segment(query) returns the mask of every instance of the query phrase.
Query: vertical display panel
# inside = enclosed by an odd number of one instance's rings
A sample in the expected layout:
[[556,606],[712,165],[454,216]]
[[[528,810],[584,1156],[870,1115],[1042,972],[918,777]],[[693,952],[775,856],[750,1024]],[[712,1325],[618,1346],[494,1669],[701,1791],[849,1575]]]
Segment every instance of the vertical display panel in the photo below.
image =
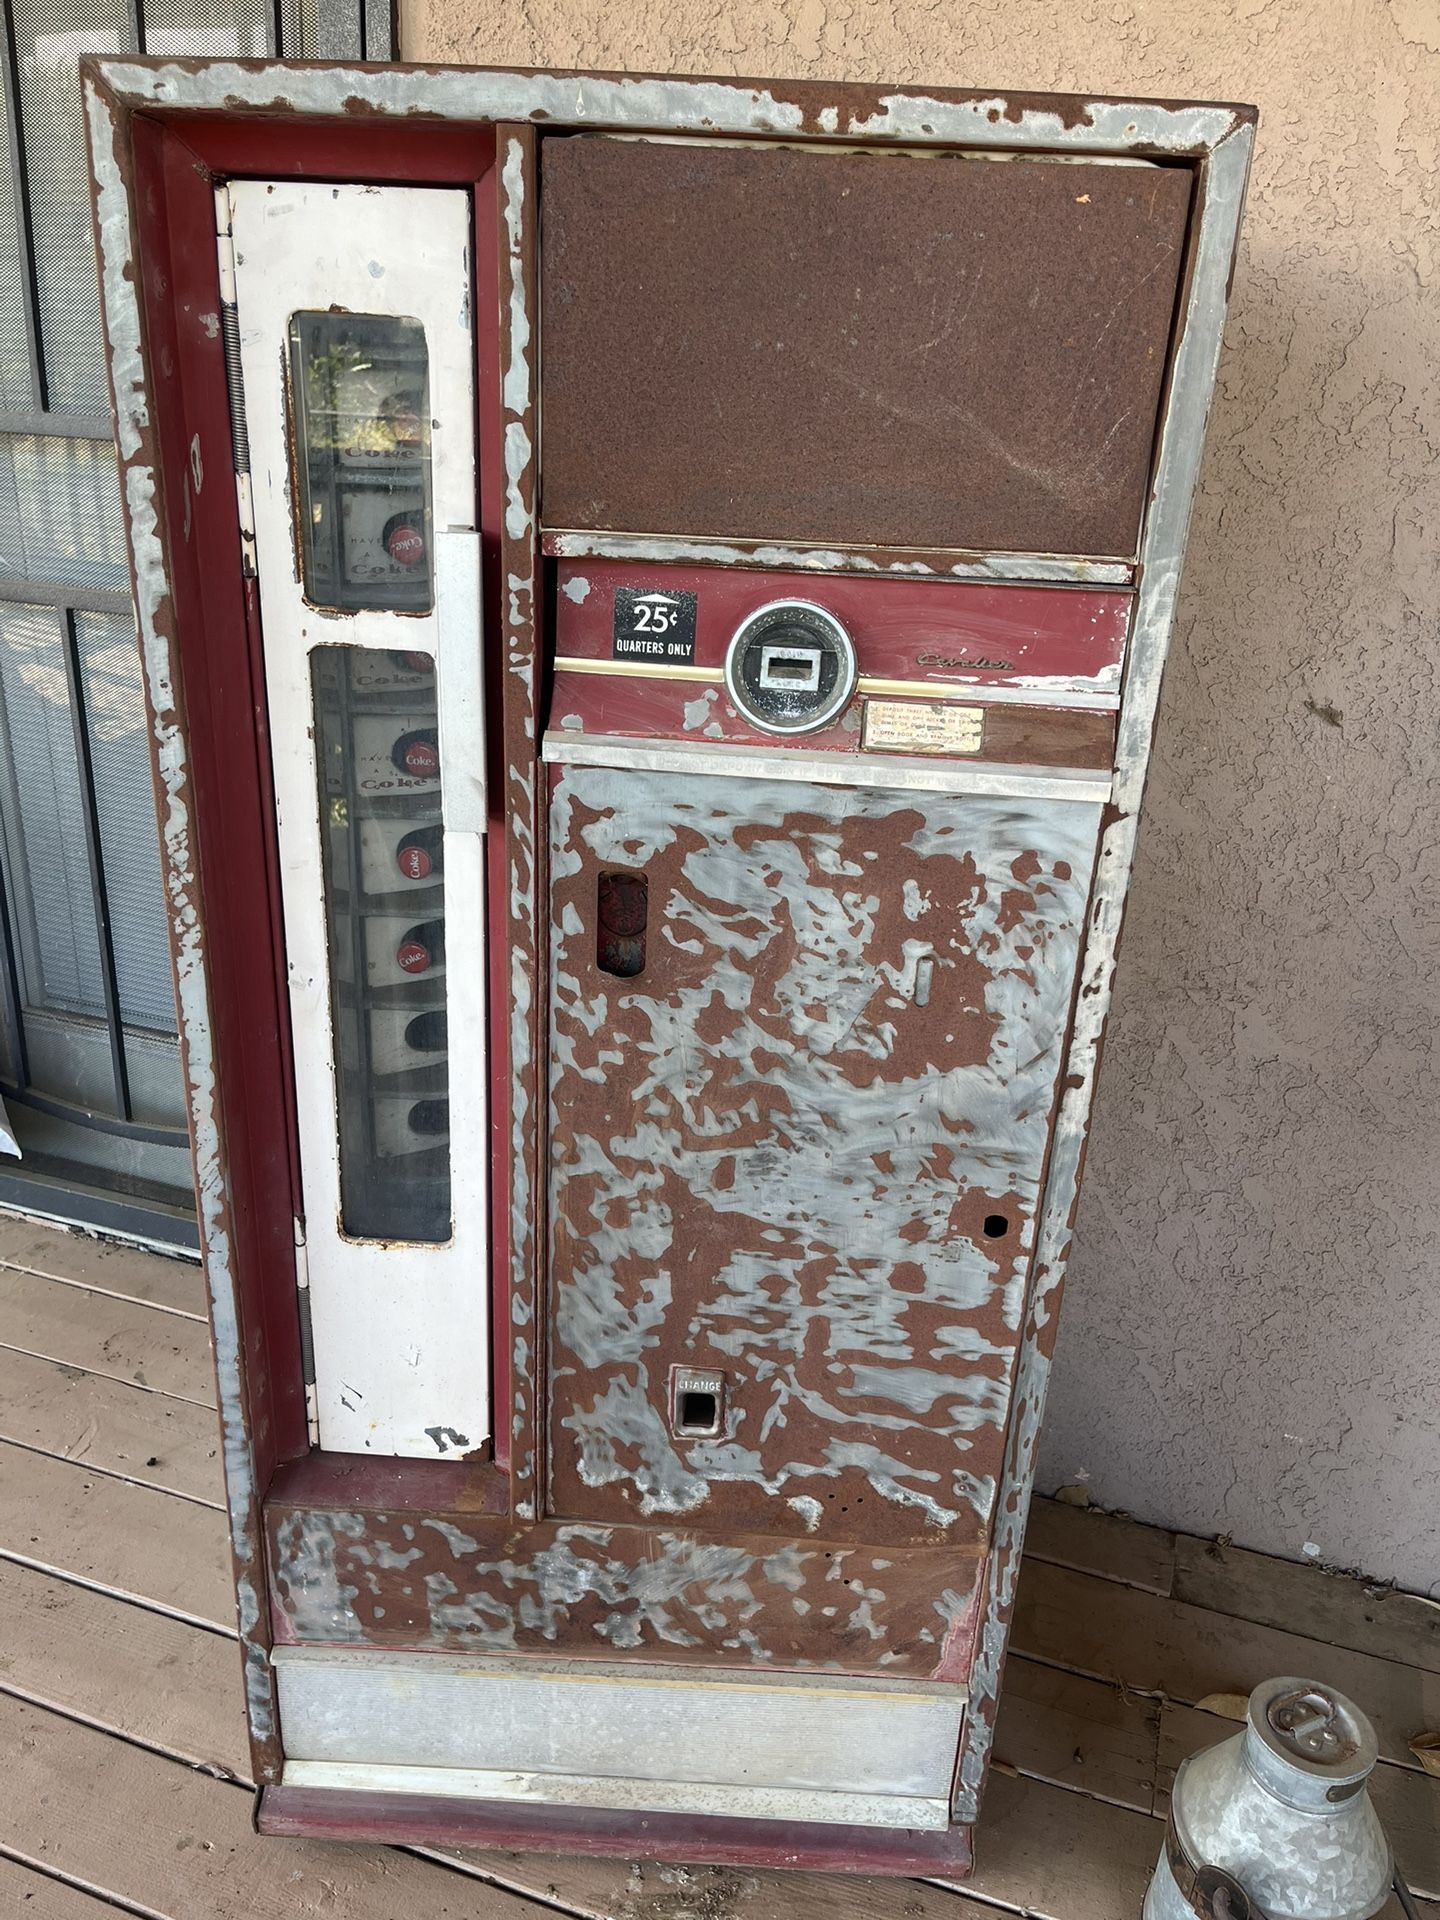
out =
[[222,270],[229,220],[250,468],[294,1052],[318,1444],[329,1449],[429,1458],[475,1451],[489,1438],[488,1233],[483,825],[484,747],[475,494],[469,196],[459,192],[242,181],[222,196]]

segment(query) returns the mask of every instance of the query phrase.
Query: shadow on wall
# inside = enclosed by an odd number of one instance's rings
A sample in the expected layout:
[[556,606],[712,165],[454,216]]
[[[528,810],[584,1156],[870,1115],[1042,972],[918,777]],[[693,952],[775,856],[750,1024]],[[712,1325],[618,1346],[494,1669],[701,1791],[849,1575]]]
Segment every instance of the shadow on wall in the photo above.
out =
[[1434,1027],[1440,980],[1436,737],[1437,490],[1425,508],[1414,491],[1430,462],[1420,418],[1437,396],[1415,326],[1418,281],[1376,235],[1362,273],[1268,249],[1262,229],[1239,276],[1191,539],[1059,1349],[1040,1485],[1084,1479],[1095,1499],[1151,1520],[1428,1587],[1440,1555],[1440,1341],[1433,1304],[1440,1122]]

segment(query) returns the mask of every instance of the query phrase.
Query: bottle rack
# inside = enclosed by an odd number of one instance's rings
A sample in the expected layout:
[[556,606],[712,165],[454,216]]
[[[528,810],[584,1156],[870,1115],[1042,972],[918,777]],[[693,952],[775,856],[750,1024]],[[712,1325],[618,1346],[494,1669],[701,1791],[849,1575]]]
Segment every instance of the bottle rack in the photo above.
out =
[[[450,1228],[444,856],[435,676],[431,656],[345,646],[319,649],[313,669],[325,839],[336,1075],[340,1114],[343,1210],[347,1234],[365,1238],[444,1240]],[[401,863],[398,853],[407,844],[424,852]]]

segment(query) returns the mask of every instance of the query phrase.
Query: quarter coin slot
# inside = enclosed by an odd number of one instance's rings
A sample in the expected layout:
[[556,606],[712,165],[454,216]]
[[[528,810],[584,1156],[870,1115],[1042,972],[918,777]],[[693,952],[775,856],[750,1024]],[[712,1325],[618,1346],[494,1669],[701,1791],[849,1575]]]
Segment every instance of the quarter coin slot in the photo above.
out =
[[819,649],[791,650],[767,645],[763,648],[758,684],[763,688],[778,688],[810,691],[819,688],[822,656]]

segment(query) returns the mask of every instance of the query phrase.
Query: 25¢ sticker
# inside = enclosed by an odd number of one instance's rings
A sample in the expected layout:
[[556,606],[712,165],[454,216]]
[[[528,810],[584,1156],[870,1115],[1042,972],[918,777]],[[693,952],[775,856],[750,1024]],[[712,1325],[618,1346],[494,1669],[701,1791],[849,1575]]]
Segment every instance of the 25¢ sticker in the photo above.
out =
[[658,665],[694,664],[697,596],[693,591],[631,587],[617,588],[614,598],[612,658]]

